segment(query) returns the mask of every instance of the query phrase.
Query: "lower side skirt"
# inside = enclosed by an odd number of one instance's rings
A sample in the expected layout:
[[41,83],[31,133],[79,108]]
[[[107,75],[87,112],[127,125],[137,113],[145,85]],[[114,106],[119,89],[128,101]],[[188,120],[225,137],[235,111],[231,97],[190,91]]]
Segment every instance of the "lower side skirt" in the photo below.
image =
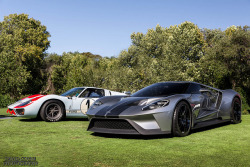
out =
[[196,123],[192,129],[196,129],[210,126],[215,125],[222,124],[223,123],[230,122],[230,119],[228,120],[212,119],[214,120],[203,121],[205,122],[200,122]]

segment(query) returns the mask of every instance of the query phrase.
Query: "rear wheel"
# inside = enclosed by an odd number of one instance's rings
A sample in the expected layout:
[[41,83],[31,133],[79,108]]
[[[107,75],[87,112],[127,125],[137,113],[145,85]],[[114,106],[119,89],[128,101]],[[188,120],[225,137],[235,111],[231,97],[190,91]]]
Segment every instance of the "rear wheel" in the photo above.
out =
[[190,133],[191,127],[191,110],[187,102],[183,101],[182,101],[178,103],[175,109],[173,117],[173,124],[172,129],[174,137],[175,136],[183,137],[188,135]]
[[42,107],[40,113],[41,118],[45,121],[52,122],[60,121],[64,116],[64,107],[62,103],[56,100],[49,100],[51,101],[47,101]]
[[236,124],[241,122],[241,100],[240,102],[239,98],[234,98],[232,103],[231,116],[232,123]]

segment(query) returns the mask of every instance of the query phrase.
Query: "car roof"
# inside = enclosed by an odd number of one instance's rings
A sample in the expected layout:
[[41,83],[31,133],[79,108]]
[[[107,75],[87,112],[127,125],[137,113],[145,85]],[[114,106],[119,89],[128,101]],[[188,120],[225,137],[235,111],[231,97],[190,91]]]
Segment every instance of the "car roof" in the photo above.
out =
[[91,88],[100,89],[104,89],[102,88],[92,87],[88,87],[84,86],[82,87],[73,87],[76,88]]
[[209,88],[214,89],[218,91],[223,91],[221,90],[216,88],[203,84],[191,81],[165,81],[163,82],[158,82],[161,83],[192,83],[201,85]]

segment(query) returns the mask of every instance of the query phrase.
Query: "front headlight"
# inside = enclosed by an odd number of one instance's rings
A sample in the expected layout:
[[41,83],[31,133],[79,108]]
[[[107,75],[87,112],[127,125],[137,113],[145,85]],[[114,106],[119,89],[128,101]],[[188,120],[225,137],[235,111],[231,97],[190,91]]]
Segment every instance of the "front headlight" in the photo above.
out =
[[101,101],[98,101],[94,102],[94,103],[91,108],[94,109],[102,105],[103,103]]
[[152,110],[158,108],[167,106],[169,104],[169,100],[163,99],[165,100],[161,100],[153,102],[149,104],[142,108],[142,110]]

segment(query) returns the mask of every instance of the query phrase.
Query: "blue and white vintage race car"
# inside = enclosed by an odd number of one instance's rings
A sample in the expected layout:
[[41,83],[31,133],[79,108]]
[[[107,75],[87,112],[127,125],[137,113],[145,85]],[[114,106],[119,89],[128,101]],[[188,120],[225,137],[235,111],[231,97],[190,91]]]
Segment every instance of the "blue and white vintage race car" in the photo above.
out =
[[53,95],[55,94],[48,95],[44,95],[38,94],[29,96],[9,106],[7,112],[17,116],[29,118],[35,118],[39,116],[45,121],[55,122],[60,120],[65,117],[73,117],[75,118],[86,117],[86,113],[90,106],[98,99],[105,96],[120,95],[125,95],[124,93],[116,92],[104,89],[92,87],[76,87],[60,95]]

